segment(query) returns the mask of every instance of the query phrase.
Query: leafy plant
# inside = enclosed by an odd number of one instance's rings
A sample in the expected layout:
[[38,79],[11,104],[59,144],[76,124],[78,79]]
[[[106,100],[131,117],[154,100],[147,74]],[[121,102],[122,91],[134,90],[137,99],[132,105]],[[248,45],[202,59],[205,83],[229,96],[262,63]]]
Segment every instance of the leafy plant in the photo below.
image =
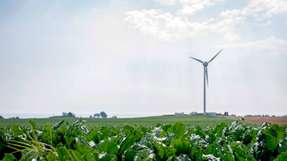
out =
[[242,124],[239,122],[234,122],[229,125],[222,123],[213,128],[208,127],[204,129],[199,127],[189,128],[180,123],[165,125],[159,125],[149,128],[137,126],[126,126],[118,128],[114,127],[97,127],[89,129],[86,126],[84,120],[77,120],[73,122],[61,121],[53,125],[37,126],[34,122],[30,122],[30,126],[15,126],[0,129],[0,160],[9,161],[19,160],[24,161],[28,160],[31,161],[39,160],[52,161],[64,161],[68,160],[75,161],[139,161],[151,161],[155,160],[164,161],[188,160],[197,161],[215,161],[219,160],[226,161],[272,161],[285,161],[287,157],[287,133],[285,128],[277,125],[265,124],[255,127]]

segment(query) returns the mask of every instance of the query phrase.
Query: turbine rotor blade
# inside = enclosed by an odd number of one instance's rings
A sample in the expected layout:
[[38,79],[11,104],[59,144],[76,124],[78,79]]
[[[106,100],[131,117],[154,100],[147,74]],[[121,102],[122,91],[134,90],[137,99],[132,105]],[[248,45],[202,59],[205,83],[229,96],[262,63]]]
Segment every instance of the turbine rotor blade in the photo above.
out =
[[194,57],[189,57],[201,63],[203,63],[203,61]]
[[204,71],[204,72],[206,79],[207,87],[208,85],[208,68],[206,67]]
[[222,51],[224,49],[222,49],[216,53],[208,62],[209,63],[215,59]]

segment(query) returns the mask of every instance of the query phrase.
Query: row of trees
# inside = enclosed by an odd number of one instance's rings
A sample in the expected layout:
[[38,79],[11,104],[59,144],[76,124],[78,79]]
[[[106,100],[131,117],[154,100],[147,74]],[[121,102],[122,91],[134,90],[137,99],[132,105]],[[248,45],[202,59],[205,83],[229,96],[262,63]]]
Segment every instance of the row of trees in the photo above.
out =
[[[98,113],[93,114],[95,115],[90,115],[90,118],[107,118],[108,116],[106,112],[102,111]],[[70,112],[63,112],[62,115],[64,117],[76,117],[76,115],[74,113]]]
[[[92,116],[95,118],[107,118],[108,116],[106,112],[103,111],[99,113],[96,113]],[[91,117],[91,116],[90,115],[90,117]]]
[[[108,118],[108,114],[106,112],[102,111],[98,113],[93,114],[95,115],[90,115],[90,118]],[[71,117],[75,118],[76,116],[74,113],[70,112],[62,112],[61,118],[62,117]],[[13,117],[13,119],[20,119],[18,116],[17,117]],[[4,119],[4,117],[0,115],[0,119]],[[112,118],[116,118],[116,116],[112,116]],[[55,117],[60,117],[58,116],[52,116]]]
[[63,112],[62,115],[64,117],[76,117],[76,115],[71,112]]
[[[8,119],[20,119],[20,117],[18,116],[14,117],[6,118]],[[0,115],[0,119],[6,119],[4,117]]]

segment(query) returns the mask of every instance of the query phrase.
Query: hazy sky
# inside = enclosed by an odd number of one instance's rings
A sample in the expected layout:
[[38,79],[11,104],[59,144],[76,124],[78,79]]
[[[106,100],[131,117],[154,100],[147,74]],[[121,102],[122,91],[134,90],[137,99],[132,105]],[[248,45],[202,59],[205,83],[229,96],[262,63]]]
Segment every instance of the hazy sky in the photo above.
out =
[[207,93],[207,111],[222,112],[226,111],[237,114],[270,114],[283,115],[287,113],[287,0],[243,0],[239,1],[215,0],[90,0],[83,1],[56,0],[0,0],[0,114],[6,116],[13,114],[36,114],[57,114],[67,110],[80,114],[90,114],[101,111],[122,116],[131,116],[163,114],[178,112],[202,112],[203,77],[202,66],[187,57],[192,56],[204,59],[210,59],[219,49],[224,48],[223,52],[209,66],[209,87]]

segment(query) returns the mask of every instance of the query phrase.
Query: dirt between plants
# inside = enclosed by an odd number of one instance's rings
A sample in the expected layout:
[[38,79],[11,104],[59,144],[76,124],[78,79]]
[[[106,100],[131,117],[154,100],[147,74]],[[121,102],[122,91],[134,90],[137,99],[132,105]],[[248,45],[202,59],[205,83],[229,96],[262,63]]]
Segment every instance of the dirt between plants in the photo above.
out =
[[265,117],[251,116],[247,116],[249,117],[244,117],[244,121],[249,123],[253,123],[260,124],[264,122],[273,123],[271,124],[276,124],[287,125],[287,117]]

